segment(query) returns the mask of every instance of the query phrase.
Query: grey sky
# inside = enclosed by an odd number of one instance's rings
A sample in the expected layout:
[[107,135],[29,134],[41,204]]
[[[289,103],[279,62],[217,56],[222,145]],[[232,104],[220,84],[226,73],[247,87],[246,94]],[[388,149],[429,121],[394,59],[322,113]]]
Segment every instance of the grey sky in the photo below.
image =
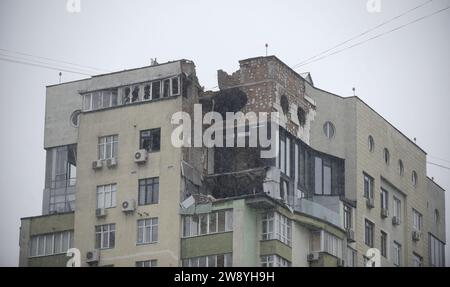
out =
[[[155,1],[81,0],[81,13],[71,14],[66,11],[66,0],[1,0],[0,5],[0,48],[92,66],[112,71],[148,65],[154,56],[161,62],[183,58],[194,60],[201,84],[208,88],[216,86],[216,69],[222,69],[231,72],[238,68],[238,60],[265,54],[264,44],[269,42],[269,54],[273,54],[289,65],[293,65],[319,52],[428,0],[381,0],[382,8],[381,13],[367,13],[366,0],[238,1]],[[450,104],[450,9],[444,12],[362,45],[303,67],[298,72],[311,71],[316,86],[343,96],[350,96],[354,85],[359,96],[410,138],[417,137],[417,142],[429,155],[429,161],[450,167],[450,115],[448,111]],[[43,130],[45,105],[45,86],[58,83],[58,71],[54,71],[0,60],[0,129],[1,133],[0,214],[0,266],[18,265],[18,245],[19,217],[40,215],[44,178]],[[435,0],[430,4],[378,31],[385,31],[450,5],[449,0]],[[428,172],[445,190],[450,190],[450,171],[428,164]],[[84,76],[63,72],[62,81],[78,79]],[[447,216],[450,212],[449,196],[447,192]],[[0,50],[1,58],[8,53]],[[447,263],[450,256],[447,251]]]

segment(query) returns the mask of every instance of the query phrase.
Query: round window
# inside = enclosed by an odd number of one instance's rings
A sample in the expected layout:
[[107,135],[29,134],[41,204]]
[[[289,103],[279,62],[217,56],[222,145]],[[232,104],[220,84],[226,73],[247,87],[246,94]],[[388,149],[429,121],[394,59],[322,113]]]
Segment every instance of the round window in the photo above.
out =
[[72,126],[77,127],[79,126],[79,122],[81,113],[81,110],[77,110],[73,112],[70,117],[70,122]]
[[323,128],[325,136],[330,139],[334,137],[335,133],[335,128],[333,124],[329,121],[324,124]]

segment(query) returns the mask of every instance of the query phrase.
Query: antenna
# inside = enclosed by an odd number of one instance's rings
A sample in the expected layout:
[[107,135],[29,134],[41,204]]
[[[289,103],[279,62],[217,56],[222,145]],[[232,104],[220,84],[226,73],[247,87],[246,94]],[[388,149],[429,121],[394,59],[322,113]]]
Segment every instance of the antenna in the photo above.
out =
[[356,88],[354,87],[352,88],[353,94],[353,96],[356,96]]
[[266,42],[265,46],[266,52],[266,58],[268,55],[268,45]]
[[59,72],[59,83],[61,83],[62,73],[63,72]]

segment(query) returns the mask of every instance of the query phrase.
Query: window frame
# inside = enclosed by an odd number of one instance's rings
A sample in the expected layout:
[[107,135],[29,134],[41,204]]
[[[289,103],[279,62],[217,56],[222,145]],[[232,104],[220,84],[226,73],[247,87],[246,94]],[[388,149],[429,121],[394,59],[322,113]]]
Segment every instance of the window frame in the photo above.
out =
[[[364,191],[364,198],[370,199],[374,199],[374,178],[367,174],[368,173],[363,173]],[[366,193],[366,179],[368,182],[368,186],[367,195]]]
[[375,247],[374,246],[374,240],[375,224],[371,221],[366,218],[364,223],[364,241],[365,245],[370,247],[371,248]]
[[[115,135],[110,135],[98,137],[97,152],[97,159],[100,160],[106,160],[115,158],[116,160],[118,157],[118,148],[119,138],[118,134],[113,134]],[[110,146],[110,151],[109,155],[107,154],[108,146]],[[109,142],[107,141],[110,140]]]
[[[148,205],[159,204],[160,194],[159,195],[160,188],[160,184],[159,177],[150,177],[152,178],[148,178],[140,179],[138,181],[138,206],[143,206]],[[144,202],[141,201],[142,196],[141,195],[143,191],[144,193]],[[149,189],[150,185],[151,187],[151,192]],[[144,187],[144,190],[140,189]],[[157,186],[157,190],[155,190],[156,188],[155,187]],[[150,201],[148,200],[149,198],[150,196]]]
[[[108,224],[96,225],[95,228],[95,245],[96,249],[113,249],[115,246],[115,242],[116,224],[114,223],[110,223]],[[97,241],[98,240],[97,236],[100,236],[100,242]],[[96,244],[100,243],[100,245]]]
[[[117,203],[117,184],[115,183],[111,183],[113,184],[100,185],[96,187],[96,195],[97,209],[102,208],[106,209],[111,208],[115,208]],[[109,194],[110,201],[108,206],[107,207],[106,200],[107,202],[107,198],[106,196],[108,192],[110,195]],[[100,203],[100,198],[98,198],[102,195],[103,200],[102,201],[102,206]],[[105,188],[109,187],[109,191],[107,192]],[[101,193],[98,189],[102,189]]]
[[[139,134],[139,149],[144,149],[149,153],[160,152],[161,148],[161,128],[153,128],[151,129],[141,130]],[[159,140],[157,149],[153,148],[154,142],[154,138],[158,133],[159,137],[158,135]],[[150,148],[148,149],[144,147],[144,140],[149,140],[150,144]],[[143,135],[144,133],[148,133],[148,135]]]
[[[153,218],[149,218],[139,219],[137,221],[137,232],[136,245],[145,245],[158,243],[159,239],[159,218],[157,217],[151,217]],[[142,241],[140,241],[140,233],[142,230]],[[147,239],[148,235],[150,240],[148,242]],[[139,225],[142,221],[143,225]]]

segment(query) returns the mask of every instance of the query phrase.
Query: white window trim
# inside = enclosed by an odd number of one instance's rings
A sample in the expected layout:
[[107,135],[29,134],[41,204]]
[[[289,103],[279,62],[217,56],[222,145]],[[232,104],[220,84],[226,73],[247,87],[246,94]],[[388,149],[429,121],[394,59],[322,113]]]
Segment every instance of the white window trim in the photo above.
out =
[[[110,184],[97,186],[96,195],[97,204],[97,208],[112,208],[116,207],[116,206],[117,184],[113,183],[114,184]],[[107,206],[106,198],[106,194],[109,193],[110,195],[110,201],[108,205]],[[99,202],[99,196],[102,195],[103,201],[103,203]]]
[[[155,217],[151,218],[141,219],[137,221],[137,245],[141,245],[158,243],[159,238],[159,221],[158,217]],[[150,230],[148,232],[150,232],[150,240],[148,243],[146,240],[147,236],[147,230],[148,226]],[[142,242],[139,242],[139,234],[141,229],[143,230],[142,233]],[[153,232],[156,228],[157,236],[158,238],[153,238]],[[141,226],[139,226],[139,221],[145,223]],[[149,223],[149,225],[147,225],[147,220]],[[153,222],[156,220],[156,223]]]

